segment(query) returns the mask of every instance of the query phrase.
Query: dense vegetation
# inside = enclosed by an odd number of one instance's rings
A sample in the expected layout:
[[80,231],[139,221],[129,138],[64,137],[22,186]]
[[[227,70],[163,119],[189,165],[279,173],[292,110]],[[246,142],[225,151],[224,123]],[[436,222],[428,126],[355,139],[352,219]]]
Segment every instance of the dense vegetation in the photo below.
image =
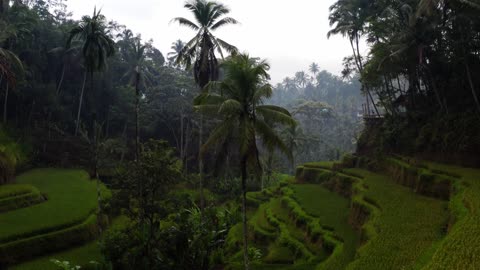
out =
[[331,6],[329,35],[343,35],[351,46],[353,55],[345,57],[341,77],[320,69],[317,62],[272,86],[269,62],[248,54],[217,35],[219,29],[239,23],[223,3],[205,0],[192,0],[183,4],[189,17],[171,17],[175,26],[193,31],[190,41],[175,40],[166,56],[152,44],[120,23],[108,20],[97,7],[79,20],[73,20],[64,0],[0,0],[0,85],[3,115],[0,130],[0,269],[161,269],[309,269],[324,270],[355,269],[480,269],[479,209],[480,205],[480,101],[480,57],[480,2],[476,0],[380,0],[338,0]]

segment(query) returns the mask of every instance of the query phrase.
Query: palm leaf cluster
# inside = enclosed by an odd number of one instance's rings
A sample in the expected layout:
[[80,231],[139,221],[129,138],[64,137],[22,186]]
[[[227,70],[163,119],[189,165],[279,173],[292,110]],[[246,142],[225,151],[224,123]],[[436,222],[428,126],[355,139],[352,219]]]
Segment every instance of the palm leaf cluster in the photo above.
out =
[[203,0],[189,1],[183,6],[193,13],[195,22],[185,18],[181,17],[174,18],[173,21],[190,28],[198,33],[189,41],[185,44],[183,48],[178,54],[175,61],[179,65],[183,65],[188,69],[193,68],[194,78],[202,89],[207,85],[209,81],[213,81],[217,80],[219,76],[218,61],[216,54],[217,51],[223,59],[225,51],[233,55],[237,52],[237,48],[223,40],[213,35],[214,31],[226,25],[239,23],[234,19],[226,16],[230,13],[230,9],[224,5],[216,2]]
[[[291,158],[291,151],[272,128],[274,124],[295,126],[295,121],[287,110],[277,106],[263,104],[265,100],[272,95],[272,88],[268,81],[269,77],[268,72],[269,66],[266,62],[250,58],[246,53],[229,58],[221,66],[225,71],[225,78],[220,82],[212,82],[207,87],[212,92],[203,94],[196,99],[196,108],[202,112],[220,117],[220,122],[202,148],[202,153],[216,146],[221,146],[219,153],[226,154],[229,146],[233,141],[237,144],[240,157],[247,160],[249,165],[260,168],[258,161],[259,150],[257,143],[257,139],[261,141],[267,149],[277,148]],[[223,156],[218,158],[224,160]]]
[[107,59],[115,54],[115,43],[111,37],[107,26],[107,22],[105,16],[101,14],[101,11],[95,8],[93,16],[83,16],[81,22],[71,30],[66,46],[70,48],[74,40],[81,40],[82,42],[81,50],[84,62],[84,66],[87,71],[91,73],[105,70],[107,66]]
[[[11,87],[15,87],[17,80],[17,75],[18,71],[23,71],[23,66],[21,60],[11,51],[5,48],[0,48],[0,84],[3,80]],[[6,43],[10,38],[15,37],[16,31],[13,26],[8,24],[4,21],[0,19],[0,44]]]

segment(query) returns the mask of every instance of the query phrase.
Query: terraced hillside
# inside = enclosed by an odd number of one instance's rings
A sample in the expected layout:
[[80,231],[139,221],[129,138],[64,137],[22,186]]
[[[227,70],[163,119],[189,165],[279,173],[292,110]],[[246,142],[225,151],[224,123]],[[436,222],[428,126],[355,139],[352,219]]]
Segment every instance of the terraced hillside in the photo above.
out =
[[[98,224],[96,211],[98,207],[96,187],[95,181],[91,181],[87,173],[80,170],[40,169],[28,172],[17,177],[15,184],[0,187],[0,209],[5,209],[0,214],[0,263],[10,265],[28,260],[38,256],[78,246],[93,240],[98,236]],[[109,193],[102,185],[102,193],[104,197],[109,197]]]
[[[249,222],[252,245],[261,250],[262,256],[254,264],[254,269],[480,269],[479,209],[480,205],[480,170],[443,165],[399,157],[385,159],[377,173],[361,168],[349,168],[351,164],[362,165],[362,160],[339,163],[310,163],[298,168],[296,178],[281,182],[279,186],[262,191],[248,194],[251,211]],[[241,227],[231,230],[228,241],[230,249],[236,252],[241,244]],[[233,259],[232,266],[241,265]]]

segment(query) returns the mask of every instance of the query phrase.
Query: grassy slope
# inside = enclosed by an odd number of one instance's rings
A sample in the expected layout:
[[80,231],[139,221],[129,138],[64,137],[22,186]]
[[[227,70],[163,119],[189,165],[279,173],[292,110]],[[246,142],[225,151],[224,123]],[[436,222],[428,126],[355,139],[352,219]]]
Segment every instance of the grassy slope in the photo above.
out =
[[432,163],[427,163],[429,168],[453,173],[462,176],[460,184],[457,188],[459,191],[452,199],[450,203],[450,209],[456,217],[457,222],[446,237],[439,245],[430,262],[424,269],[432,270],[443,269],[473,270],[480,269],[480,169],[471,169]]
[[36,192],[37,190],[36,188],[30,185],[10,184],[6,185],[4,185],[0,186],[0,200],[20,195]]
[[16,238],[22,238],[26,236],[66,227],[84,220],[95,210],[97,206],[95,182],[88,180],[88,176],[86,172],[78,170],[40,169],[28,172],[17,177],[18,184],[29,184],[37,188],[49,198],[46,202],[26,208],[16,210],[0,214],[0,243]]
[[348,223],[348,219],[350,203],[347,199],[335,193],[331,192],[320,185],[310,184],[306,184],[302,185],[293,185],[292,187],[295,192],[294,196],[307,213],[311,215],[319,218],[322,225],[334,228],[334,232],[344,240],[344,244],[343,253],[341,257],[341,261],[342,265],[336,265],[335,267],[344,268],[349,262],[353,260],[359,241],[359,236]]
[[368,222],[374,226],[378,234],[358,250],[356,260],[351,263],[347,269],[367,269],[371,270],[380,269],[413,269],[417,267],[416,262],[431,251],[430,248],[443,237],[442,231],[447,219],[446,203],[441,201],[415,194],[407,188],[397,185],[386,176],[373,173],[359,169],[350,169],[346,171],[363,175],[368,188],[365,192],[366,196],[375,200],[381,208],[379,215],[371,218]]
[[[101,262],[104,260],[100,249],[99,241],[93,241],[82,246],[74,248],[69,250],[56,253],[41,257],[31,261],[20,264],[10,268],[10,270],[56,270],[59,268],[51,262],[50,259],[57,259],[61,261],[69,261],[73,265],[79,265],[83,268],[88,265],[90,261]],[[120,228],[128,223],[128,218],[124,216],[120,216],[112,221],[111,225],[108,230]]]

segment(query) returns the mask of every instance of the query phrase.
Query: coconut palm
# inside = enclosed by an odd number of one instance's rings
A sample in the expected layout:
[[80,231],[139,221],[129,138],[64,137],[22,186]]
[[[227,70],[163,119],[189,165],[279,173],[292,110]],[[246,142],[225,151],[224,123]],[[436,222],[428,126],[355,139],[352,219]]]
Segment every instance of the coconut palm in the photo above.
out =
[[300,71],[295,73],[295,80],[298,85],[303,88],[305,88],[306,85],[308,80],[306,73],[304,71]]
[[309,71],[313,74],[312,78],[316,78],[316,75],[319,71],[319,66],[318,64],[314,62],[315,63],[312,63],[309,67]]
[[173,41],[171,48],[174,51],[169,52],[167,55],[167,57],[170,63],[176,66],[177,66],[180,64],[176,63],[176,61],[181,52],[185,46],[185,43],[181,40],[180,39],[174,42]]
[[91,75],[91,87],[93,90],[93,77],[95,72],[99,72],[105,70],[107,66],[107,59],[113,55],[115,51],[114,47],[114,43],[107,29],[107,22],[105,16],[101,14],[100,9],[97,13],[96,7],[92,17],[84,15],[79,25],[73,28],[70,32],[67,44],[67,48],[71,48],[72,42],[79,39],[82,43],[81,49],[83,61],[83,66],[85,70],[82,88],[80,96],[75,133],[77,136],[80,123],[80,117],[84,94],[85,85],[87,77],[87,73]]
[[122,52],[122,56],[124,60],[125,60],[129,67],[128,72],[123,76],[129,78],[131,84],[135,89],[135,97],[136,95],[135,104],[135,160],[138,160],[139,152],[139,111],[141,88],[145,84],[146,80],[150,73],[147,66],[145,65],[146,55],[148,48],[152,45],[148,44],[142,44],[140,37],[136,37],[128,43],[128,47],[125,48]]
[[[197,31],[197,34],[188,42],[183,47],[176,59],[176,64],[184,66],[188,69],[193,68],[194,79],[201,89],[206,89],[205,86],[211,81],[217,80],[219,76],[219,65],[217,57],[215,53],[217,51],[223,59],[223,50],[234,55],[237,51],[237,48],[221,39],[212,35],[214,31],[228,24],[238,24],[236,20],[230,17],[225,17],[231,12],[228,8],[222,4],[213,1],[201,0],[192,0],[185,3],[184,7],[193,13],[196,23],[182,17],[173,18],[173,21]],[[202,157],[199,157],[200,188],[201,200],[201,207],[203,208],[204,201],[203,186],[203,162]],[[203,116],[200,116],[199,133],[199,145],[203,145]]]
[[174,18],[173,21],[197,31],[197,34],[188,42],[185,45],[178,55],[176,62],[184,65],[188,69],[193,66],[193,71],[196,83],[203,89],[210,81],[214,81],[218,79],[219,72],[218,67],[218,60],[215,52],[217,51],[223,59],[223,50],[231,54],[238,52],[236,47],[213,35],[214,31],[226,25],[239,23],[231,17],[223,17],[230,13],[230,9],[222,4],[213,1],[201,0],[193,0],[185,3],[184,7],[192,12],[195,18],[196,22],[180,17]]
[[220,94],[205,92],[195,100],[196,108],[206,113],[212,113],[222,119],[212,132],[202,148],[202,153],[218,145],[219,160],[224,160],[229,148],[229,144],[233,141],[238,148],[238,154],[240,161],[242,191],[244,259],[245,269],[248,269],[248,253],[246,203],[246,189],[247,171],[261,172],[261,166],[259,162],[259,150],[257,144],[257,139],[261,141],[266,149],[277,148],[292,158],[291,152],[270,124],[279,124],[293,126],[297,124],[287,110],[277,106],[263,105],[264,99],[271,97],[272,93],[272,88],[268,81],[269,77],[268,72],[269,66],[266,62],[251,58],[244,53],[230,58],[222,64],[226,76],[223,81],[210,83],[207,88],[218,90]]
[[[364,32],[364,26],[368,18],[367,10],[364,6],[366,2],[362,0],[338,0],[335,4],[330,7],[330,13],[329,18],[330,26],[333,27],[327,34],[328,38],[334,35],[340,34],[344,37],[348,37],[352,49],[355,62],[358,72],[362,74],[364,67],[363,58],[360,52],[360,40]],[[380,115],[372,96],[369,88],[365,87],[367,94],[367,104],[369,104],[369,97],[374,107],[377,115]]]

